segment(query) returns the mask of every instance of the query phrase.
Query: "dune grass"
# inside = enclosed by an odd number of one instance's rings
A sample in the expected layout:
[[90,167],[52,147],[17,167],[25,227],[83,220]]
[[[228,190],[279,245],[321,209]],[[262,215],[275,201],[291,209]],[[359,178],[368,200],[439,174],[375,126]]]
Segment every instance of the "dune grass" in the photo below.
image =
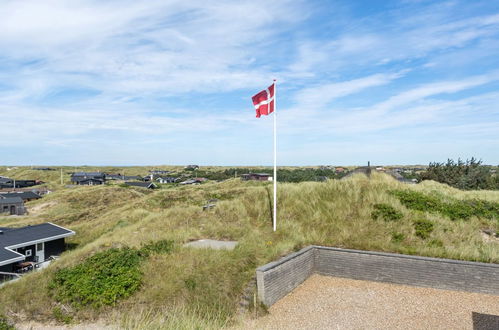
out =
[[[499,204],[499,191],[461,191],[433,182],[425,182],[419,185],[404,185],[383,174],[374,173],[370,179],[361,175],[338,181],[280,184],[278,194],[278,232],[271,232],[271,182],[243,182],[236,180],[153,191],[115,186],[82,187],[61,189],[35,202],[28,203],[28,207],[40,209],[27,217],[0,217],[0,226],[23,225],[51,221],[77,231],[77,235],[69,240],[72,248],[46,270],[28,275],[21,280],[0,288],[0,313],[12,319],[33,318],[43,321],[57,319],[54,315],[61,310],[70,322],[101,319],[128,329],[163,328],[218,328],[235,323],[238,305],[244,289],[254,276],[257,267],[310,244],[499,263],[499,245],[495,242],[485,242],[480,234],[481,229],[499,230],[498,219],[475,216],[454,221],[439,213],[407,208],[391,190],[406,190],[439,195],[442,199],[463,200],[479,199]],[[163,240],[173,241],[178,248],[167,254],[151,254],[140,263],[141,281],[139,289],[129,297],[119,300],[114,306],[84,307],[74,308],[69,304],[56,300],[51,293],[50,285],[59,270],[82,265],[92,255],[113,248],[140,248],[148,242],[157,242]],[[183,248],[182,243],[201,238],[239,241],[239,245],[232,251]],[[397,215],[395,221],[373,218],[372,213],[380,208],[377,204]],[[201,208],[210,198],[217,198],[216,208],[206,211]],[[431,232],[426,225],[415,225],[423,220],[431,223]]]

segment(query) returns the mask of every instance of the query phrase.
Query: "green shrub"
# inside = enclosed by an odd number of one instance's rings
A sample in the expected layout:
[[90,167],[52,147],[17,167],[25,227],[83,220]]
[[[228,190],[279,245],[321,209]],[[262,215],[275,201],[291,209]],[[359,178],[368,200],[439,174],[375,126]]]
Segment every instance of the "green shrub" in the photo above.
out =
[[497,176],[491,172],[491,167],[482,165],[482,161],[472,158],[469,160],[463,161],[459,158],[456,162],[450,159],[448,159],[446,164],[435,162],[430,164],[426,171],[420,175],[420,180],[433,180],[439,182],[444,183],[456,188],[465,190],[486,189],[499,189],[499,181]]
[[137,250],[126,248],[117,249],[113,248],[96,254],[86,260],[82,263],[73,267],[62,269],[57,271],[49,286],[53,292],[57,301],[65,303],[69,303],[76,307],[80,307],[89,306],[94,308],[98,308],[104,305],[114,305],[119,300],[128,297],[138,289],[141,283],[141,279],[142,275],[139,269],[141,256]]
[[420,192],[409,190],[393,190],[389,192],[396,196],[405,207],[418,211],[438,213],[448,217],[453,220],[457,220],[459,219],[466,220],[473,216],[481,217],[489,219],[495,218],[499,219],[499,203],[475,199],[471,200],[451,200],[448,202],[443,201],[439,196],[424,194]]
[[7,318],[2,315],[0,315],[0,330],[15,330],[15,328],[7,319]]
[[403,233],[393,232],[392,235],[392,242],[396,243],[400,243],[401,242],[405,239],[405,235]]
[[421,237],[419,238],[425,239],[429,237],[434,228],[434,224],[430,221],[425,219],[420,219],[422,220],[416,220],[414,223],[415,232],[416,236]]
[[396,196],[405,207],[415,210],[422,211],[436,212],[440,210],[442,202],[434,196],[426,195],[422,193],[416,191],[408,190],[393,190],[389,192]]
[[375,204],[374,207],[375,210],[371,213],[371,217],[375,220],[379,219],[380,218],[384,219],[386,221],[395,221],[401,219],[404,215],[391,206],[387,204]]

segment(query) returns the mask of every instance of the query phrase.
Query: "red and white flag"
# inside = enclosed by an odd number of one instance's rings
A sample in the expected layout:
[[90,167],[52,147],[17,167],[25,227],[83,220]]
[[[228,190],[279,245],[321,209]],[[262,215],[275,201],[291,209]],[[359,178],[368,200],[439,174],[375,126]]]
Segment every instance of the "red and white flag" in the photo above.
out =
[[258,93],[252,97],[252,100],[256,110],[256,116],[258,119],[262,115],[268,115],[274,111],[274,89],[275,83]]

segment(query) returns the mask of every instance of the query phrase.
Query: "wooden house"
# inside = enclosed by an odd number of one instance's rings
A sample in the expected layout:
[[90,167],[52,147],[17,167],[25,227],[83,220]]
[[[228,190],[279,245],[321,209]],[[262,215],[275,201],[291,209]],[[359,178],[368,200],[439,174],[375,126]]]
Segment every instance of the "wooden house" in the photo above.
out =
[[35,265],[43,262],[51,257],[60,255],[65,250],[65,238],[74,235],[76,232],[48,222],[42,224],[29,226],[18,228],[0,228],[0,272],[16,273],[23,269],[22,264],[30,263]]
[[71,179],[72,184],[81,185],[100,185],[105,183],[106,178],[104,173],[98,172],[77,172],[72,174]]
[[25,212],[24,202],[22,198],[17,196],[15,197],[4,197],[0,196],[0,214],[19,215],[23,215]]
[[22,198],[23,202],[31,201],[34,200],[42,198],[41,196],[31,191],[23,191],[19,192],[14,192],[4,193],[0,192],[0,200],[2,197],[5,198],[14,197],[18,197]]

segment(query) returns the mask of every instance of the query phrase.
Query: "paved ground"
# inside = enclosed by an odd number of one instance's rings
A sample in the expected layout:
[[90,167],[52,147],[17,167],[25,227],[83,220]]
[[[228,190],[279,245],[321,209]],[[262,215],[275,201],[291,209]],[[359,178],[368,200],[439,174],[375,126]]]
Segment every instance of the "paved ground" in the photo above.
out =
[[202,248],[221,249],[232,250],[237,246],[238,242],[236,241],[220,241],[208,239],[203,239],[195,241],[184,244],[185,247]]
[[[420,288],[407,286],[313,275],[299,287],[271,307],[267,316],[244,323],[244,328],[253,329],[473,329],[473,319],[483,327],[474,329],[497,329],[499,312],[499,296],[424,288]],[[473,313],[490,314],[491,316],[483,316]]]

